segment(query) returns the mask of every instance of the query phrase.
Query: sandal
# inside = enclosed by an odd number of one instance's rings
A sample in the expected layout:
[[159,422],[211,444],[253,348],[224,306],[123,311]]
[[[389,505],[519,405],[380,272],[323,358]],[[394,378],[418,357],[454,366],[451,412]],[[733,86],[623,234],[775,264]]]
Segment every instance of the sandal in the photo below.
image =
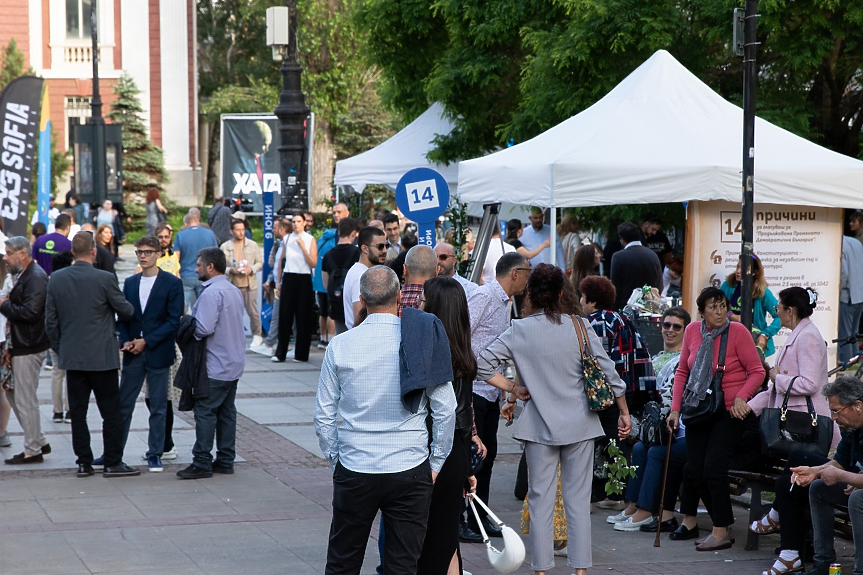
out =
[[780,528],[780,523],[771,519],[769,513],[764,515],[759,522],[754,522],[749,526],[749,530],[760,535],[765,535],[779,532]]
[[797,572],[803,570],[803,564],[801,558],[798,556],[794,561],[786,561],[779,556],[768,571],[763,571],[761,575],[783,575],[789,573]]

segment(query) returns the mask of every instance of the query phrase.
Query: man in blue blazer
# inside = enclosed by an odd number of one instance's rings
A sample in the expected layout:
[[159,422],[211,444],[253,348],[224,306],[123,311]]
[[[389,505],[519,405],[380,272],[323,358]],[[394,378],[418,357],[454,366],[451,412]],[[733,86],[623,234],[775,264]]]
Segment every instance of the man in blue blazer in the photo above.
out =
[[175,337],[184,308],[183,287],[180,279],[158,268],[157,261],[162,254],[160,243],[154,236],[145,236],[135,241],[136,253],[142,271],[125,280],[123,290],[125,298],[133,305],[134,313],[132,318],[118,323],[121,348],[123,352],[123,367],[120,384],[120,414],[123,421],[123,444],[124,449],[127,440],[136,401],[146,377],[150,397],[149,410],[149,430],[147,459],[150,472],[159,472],[163,470],[161,459],[164,447],[169,370],[175,360]]

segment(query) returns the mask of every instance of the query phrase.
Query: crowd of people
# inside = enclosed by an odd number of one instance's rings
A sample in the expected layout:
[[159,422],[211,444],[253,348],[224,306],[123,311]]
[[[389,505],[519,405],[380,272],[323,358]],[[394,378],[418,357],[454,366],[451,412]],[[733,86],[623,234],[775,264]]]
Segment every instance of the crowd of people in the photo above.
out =
[[[554,567],[554,556],[567,556],[567,565],[581,575],[592,565],[589,516],[595,508],[619,511],[606,519],[616,532],[665,532],[671,541],[694,540],[698,552],[719,552],[735,545],[728,472],[782,467],[772,510],[747,528],[758,534],[781,533],[781,553],[765,574],[774,575],[803,570],[805,533],[811,525],[815,551],[811,575],[824,575],[835,560],[832,505],[847,505],[855,528],[863,516],[858,506],[856,466],[862,465],[863,383],[847,375],[827,383],[827,345],[811,318],[819,300],[812,288],[793,286],[773,295],[757,255],[753,260],[753,329],[741,324],[740,266],[720,285],[703,288],[691,313],[679,305],[664,308],[659,319],[663,347],[649,350],[626,306],[632,293],[646,284],[663,293],[680,292],[680,266],[655,217],[619,226],[620,244],[602,275],[603,251],[571,221],[566,260],[552,261],[548,228],[536,211],[526,231],[519,220],[507,222],[505,238],[495,229],[478,285],[459,275],[455,248],[448,243],[399,250],[398,271],[386,265],[399,240],[387,220],[358,230],[352,221],[338,227],[338,250],[324,257],[324,279],[344,277],[341,308],[346,319],[326,346],[315,410],[315,424],[321,447],[334,472],[333,516],[326,573],[359,573],[373,518],[381,512],[380,571],[463,574],[459,545],[501,536],[501,525],[480,510],[478,520],[463,507],[466,492],[488,502],[501,418],[515,422],[512,436],[523,444],[527,473],[526,503],[532,569],[539,575]],[[765,409],[786,409],[828,418],[835,458],[811,452],[762,452],[758,423]],[[617,440],[636,473],[620,496],[606,497],[599,463],[610,440]],[[612,407],[591,412],[584,389],[587,365],[579,349],[579,332],[585,331],[590,350],[615,396]],[[708,510],[710,530],[702,534],[697,517],[700,503]],[[772,340],[782,327],[791,333],[780,348]],[[718,399],[703,413],[714,392]]]
[[[561,223],[553,260],[551,231],[541,211],[533,210],[527,226],[517,219],[495,228],[477,284],[460,274],[461,255],[473,246],[420,245],[395,213],[364,223],[341,202],[332,207],[331,226],[315,240],[312,213],[297,213],[273,222],[274,249],[266,255],[252,238],[248,220],[218,197],[203,226],[199,209],[189,209],[176,236],[157,194],[148,199],[148,233],[135,242],[138,270],[119,287],[113,268],[121,216],[107,201],[77,230],[75,206],[55,215],[49,232],[5,239],[0,324],[0,447],[12,444],[5,430],[11,408],[24,431],[23,450],[6,464],[40,463],[52,450],[40,427],[36,389],[40,367],[51,358],[54,421],[70,423],[79,478],[101,471],[109,477],[141,473],[123,461],[134,405],[144,388],[149,414],[147,465],[152,473],[177,456],[172,437],[173,409],[193,410],[197,428],[192,464],[177,476],[196,479],[233,471],[236,435],[235,396],[247,349],[243,315],[249,316],[250,350],[270,356],[273,362],[308,362],[314,334],[324,354],[314,417],[320,448],[333,470],[333,513],[326,573],[359,573],[374,516],[381,512],[379,572],[463,574],[460,546],[502,536],[501,526],[482,510],[470,514],[463,503],[466,492],[489,503],[501,418],[515,423],[512,436],[523,444],[527,486],[525,505],[533,571],[543,575],[560,555],[580,575],[591,566],[590,514],[595,508],[613,510],[606,520],[618,532],[664,531],[672,541],[694,540],[698,551],[718,552],[735,544],[728,471],[780,466],[775,505],[748,528],[759,535],[779,532],[782,550],[767,575],[802,571],[809,509],[815,549],[813,575],[821,575],[834,560],[831,505],[847,504],[853,525],[863,520],[855,468],[863,463],[863,383],[845,375],[828,384],[825,340],[812,320],[819,296],[807,286],[771,292],[760,258],[753,256],[752,329],[742,325],[741,262],[722,284],[701,290],[694,310],[665,305],[659,319],[663,347],[651,350],[627,306],[645,285],[664,295],[680,296],[681,261],[655,215],[617,226],[619,240],[601,245],[571,217]],[[824,453],[762,453],[758,437],[761,414],[779,408],[832,418],[832,460]],[[863,310],[863,250],[851,228],[843,243],[840,330],[854,336]],[[602,466],[613,439],[636,471],[622,493],[606,495]],[[591,411],[583,383],[599,369],[611,389],[613,406]],[[103,453],[94,458],[86,418],[91,391],[103,418]],[[273,305],[268,330],[262,324],[259,288]],[[670,438],[656,443],[645,430],[658,419]],[[703,537],[697,519],[699,503],[707,509],[711,529]],[[782,327],[791,333],[780,348],[772,341]],[[840,352],[845,359],[855,350],[850,340]],[[266,260],[273,273],[258,280]],[[716,396],[707,414],[693,415]]]

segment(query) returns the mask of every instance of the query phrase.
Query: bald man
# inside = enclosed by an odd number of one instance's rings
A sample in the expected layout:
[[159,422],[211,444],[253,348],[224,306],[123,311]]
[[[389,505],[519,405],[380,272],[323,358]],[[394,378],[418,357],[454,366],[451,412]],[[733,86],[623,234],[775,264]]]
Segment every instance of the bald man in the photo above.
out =
[[478,285],[466,279],[457,272],[457,264],[458,262],[454,246],[446,241],[435,245],[434,250],[437,257],[437,275],[454,279],[462,285],[466,296],[469,296]]
[[425,281],[437,275],[437,256],[432,248],[424,245],[418,245],[411,248],[406,254],[404,268],[405,283],[401,290],[399,302],[399,313],[402,308],[419,308],[421,295]]

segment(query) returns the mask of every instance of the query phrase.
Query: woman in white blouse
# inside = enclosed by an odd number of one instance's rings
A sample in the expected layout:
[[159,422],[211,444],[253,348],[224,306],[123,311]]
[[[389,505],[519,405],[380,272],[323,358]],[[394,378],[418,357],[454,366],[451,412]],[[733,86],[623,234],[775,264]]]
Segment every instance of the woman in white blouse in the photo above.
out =
[[317,261],[317,246],[313,238],[305,229],[305,219],[301,212],[292,216],[293,231],[283,239],[282,258],[279,263],[284,262],[283,271],[276,288],[280,290],[279,339],[276,353],[271,360],[275,362],[285,362],[294,323],[296,320],[296,328],[294,354],[293,362],[308,362],[313,323],[314,293],[312,283],[312,273]]

